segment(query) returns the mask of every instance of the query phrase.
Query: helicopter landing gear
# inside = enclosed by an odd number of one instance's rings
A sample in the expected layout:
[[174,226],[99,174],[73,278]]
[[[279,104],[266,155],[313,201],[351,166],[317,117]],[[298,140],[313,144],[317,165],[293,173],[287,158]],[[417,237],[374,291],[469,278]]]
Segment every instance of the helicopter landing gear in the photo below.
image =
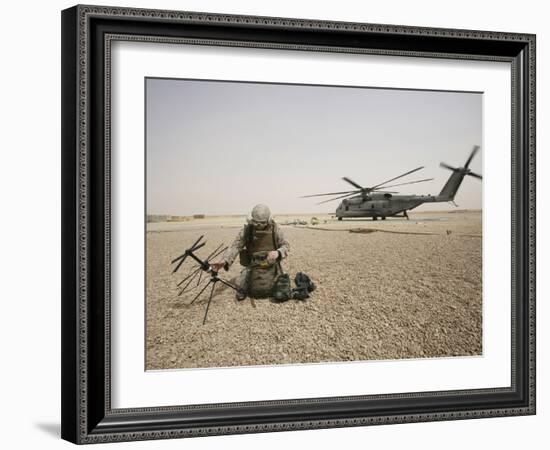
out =
[[404,218],[405,216],[407,220],[410,220],[406,210],[404,212]]
[[374,221],[378,220],[378,217],[375,216],[371,219]]
[[382,220],[386,220],[386,217],[384,216],[383,215]]
[[338,221],[342,221],[342,217],[338,217]]

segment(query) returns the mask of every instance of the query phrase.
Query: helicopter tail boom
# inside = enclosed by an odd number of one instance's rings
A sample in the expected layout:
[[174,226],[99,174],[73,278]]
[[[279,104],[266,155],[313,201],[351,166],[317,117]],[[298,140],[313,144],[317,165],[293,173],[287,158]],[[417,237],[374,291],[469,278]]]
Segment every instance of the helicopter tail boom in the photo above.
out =
[[439,194],[436,198],[436,201],[440,202],[444,202],[453,201],[456,194],[464,178],[465,174],[458,171],[454,171],[449,178]]
[[452,173],[438,196],[437,196],[435,201],[442,202],[453,201],[456,194],[465,176],[471,176],[482,180],[482,176],[469,170],[469,165],[476,154],[479,150],[479,146],[475,145],[473,148],[464,166],[456,168],[444,163],[439,164],[442,167],[451,170]]

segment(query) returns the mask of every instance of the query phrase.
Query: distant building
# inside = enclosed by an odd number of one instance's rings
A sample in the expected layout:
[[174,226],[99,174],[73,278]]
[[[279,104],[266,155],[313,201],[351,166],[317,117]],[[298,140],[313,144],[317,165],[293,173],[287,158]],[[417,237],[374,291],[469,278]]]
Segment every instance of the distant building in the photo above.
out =
[[162,222],[170,221],[172,216],[168,215],[147,215],[147,223]]
[[[148,214],[147,217],[147,223],[164,222],[183,222],[191,220],[191,216],[164,215],[156,214]],[[197,214],[192,216],[193,219],[203,219],[206,217],[205,214]]]

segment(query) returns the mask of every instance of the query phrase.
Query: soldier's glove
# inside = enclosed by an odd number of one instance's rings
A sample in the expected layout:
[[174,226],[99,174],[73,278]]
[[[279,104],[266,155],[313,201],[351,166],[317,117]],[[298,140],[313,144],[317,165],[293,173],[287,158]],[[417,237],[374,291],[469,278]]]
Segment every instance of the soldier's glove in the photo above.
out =
[[273,263],[277,261],[279,258],[279,252],[276,250],[272,251],[270,251],[267,255],[267,260],[269,263]]
[[228,270],[228,266],[227,262],[220,262],[216,263],[211,263],[210,265],[213,270],[217,272],[221,271],[222,268],[226,270],[226,271]]

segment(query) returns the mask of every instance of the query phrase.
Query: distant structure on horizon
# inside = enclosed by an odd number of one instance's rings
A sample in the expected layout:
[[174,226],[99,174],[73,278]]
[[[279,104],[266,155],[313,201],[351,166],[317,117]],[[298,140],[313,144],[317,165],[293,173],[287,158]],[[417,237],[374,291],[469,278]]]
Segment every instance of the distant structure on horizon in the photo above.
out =
[[147,214],[147,223],[164,222],[181,222],[188,221],[192,219],[203,219],[207,216],[204,214],[196,214],[192,216],[181,216],[173,215],[151,214]]

